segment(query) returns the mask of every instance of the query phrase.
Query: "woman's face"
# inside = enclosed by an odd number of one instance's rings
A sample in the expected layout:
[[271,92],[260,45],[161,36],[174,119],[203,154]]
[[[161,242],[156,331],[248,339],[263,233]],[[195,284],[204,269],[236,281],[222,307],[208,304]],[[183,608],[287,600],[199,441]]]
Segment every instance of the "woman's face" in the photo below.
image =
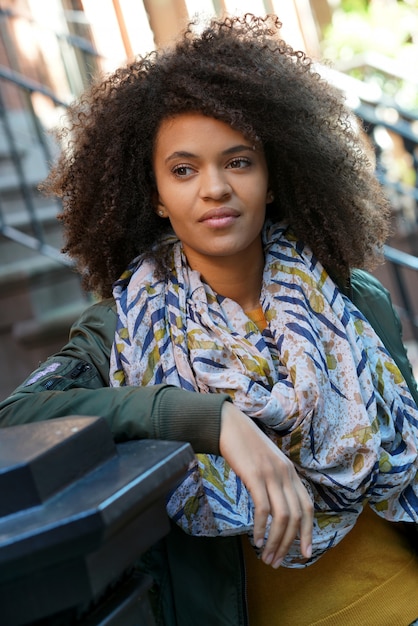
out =
[[156,212],[162,217],[168,217],[178,238],[182,241],[185,254],[192,269],[202,270],[202,266],[219,257],[233,257],[235,262],[254,254],[256,261],[262,256],[261,233],[265,218],[266,202],[270,201],[268,187],[268,172],[263,149],[223,122],[197,113],[184,113],[163,121],[157,134],[153,158],[153,165],[157,186]]

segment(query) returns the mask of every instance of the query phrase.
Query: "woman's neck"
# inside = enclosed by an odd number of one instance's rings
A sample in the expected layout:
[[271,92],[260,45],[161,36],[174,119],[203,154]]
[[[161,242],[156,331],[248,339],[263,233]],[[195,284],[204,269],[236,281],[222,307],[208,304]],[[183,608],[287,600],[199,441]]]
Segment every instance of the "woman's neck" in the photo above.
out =
[[260,253],[255,257],[253,254],[249,255],[240,255],[239,259],[234,257],[215,257],[196,260],[197,259],[188,259],[190,266],[195,270],[199,271],[202,277],[217,294],[231,299],[238,303],[244,311],[248,311],[253,310],[259,307],[264,265],[264,256],[261,248]]

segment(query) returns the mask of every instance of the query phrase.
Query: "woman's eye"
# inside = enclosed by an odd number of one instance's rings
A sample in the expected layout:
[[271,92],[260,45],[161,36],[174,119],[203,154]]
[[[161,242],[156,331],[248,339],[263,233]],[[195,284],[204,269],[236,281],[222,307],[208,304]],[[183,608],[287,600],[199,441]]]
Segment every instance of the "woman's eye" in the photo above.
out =
[[240,158],[235,158],[228,163],[227,167],[236,169],[237,168],[243,168],[247,167],[251,165],[251,163],[249,159],[242,157],[238,157]]
[[172,171],[176,176],[181,177],[185,177],[189,175],[193,172],[193,170],[190,166],[184,165],[176,165],[172,170]]

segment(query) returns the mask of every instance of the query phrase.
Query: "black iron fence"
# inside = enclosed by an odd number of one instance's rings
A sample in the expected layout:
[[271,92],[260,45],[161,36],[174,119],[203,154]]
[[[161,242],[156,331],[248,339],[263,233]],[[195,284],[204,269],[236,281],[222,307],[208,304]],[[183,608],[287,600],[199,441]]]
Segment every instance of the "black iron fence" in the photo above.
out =
[[[35,142],[38,152],[44,160],[45,164],[51,163],[53,157],[50,143],[38,116],[35,111],[32,101],[33,94],[40,94],[50,99],[53,104],[59,106],[66,106],[64,102],[60,101],[50,90],[8,68],[0,66],[0,120],[3,142],[3,160],[8,159],[14,171],[9,186],[5,189],[9,192],[12,185],[14,186],[14,193],[20,195],[23,209],[26,213],[27,220],[23,220],[26,229],[19,228],[14,225],[13,215],[4,208],[7,201],[0,192],[0,232],[3,236],[60,262],[70,265],[71,261],[53,246],[47,243],[41,218],[38,213],[35,201],[38,192],[29,179],[28,173],[20,147],[19,134],[23,131],[12,124],[10,111],[6,108],[3,92],[4,83],[12,84],[19,89],[24,107],[25,120],[27,127],[33,134],[29,139],[31,143]],[[55,208],[59,209],[58,202]]]
[[[346,94],[347,100],[354,113],[362,120],[364,128],[373,146],[376,159],[376,174],[385,189],[392,208],[394,234],[384,250],[387,269],[386,274],[393,288],[392,290],[402,321],[407,323],[409,336],[418,342],[418,110],[407,109],[394,98],[384,94],[376,84],[364,82],[350,75],[333,70],[324,69],[325,76]],[[344,68],[348,71],[357,69],[361,66],[364,76],[370,76],[375,72],[397,81],[405,80],[405,76],[394,76],[393,64],[372,55],[355,59]],[[418,78],[415,85],[418,89]]]
[[[71,260],[61,253],[56,236],[47,232],[47,224],[53,220],[60,208],[60,203],[56,200],[47,202],[39,193],[37,187],[46,174],[57,149],[49,132],[57,113],[64,112],[69,100],[76,97],[88,83],[97,68],[98,55],[89,39],[80,35],[89,33],[88,25],[72,20],[71,15],[75,12],[68,12],[68,19],[63,19],[63,32],[52,32],[29,16],[10,8],[0,8],[0,210],[0,234],[5,238],[66,265],[72,265]],[[58,95],[48,86],[25,74],[25,62],[22,62],[14,35],[14,27],[18,21],[24,23],[32,43],[39,41],[46,35],[54,40],[65,98]],[[37,64],[33,69],[35,75],[48,77],[48,73]],[[37,53],[39,59],[45,58],[39,49]],[[43,116],[39,110],[41,106],[43,110]],[[4,254],[0,259],[4,264]]]
[[415,278],[414,284],[406,278],[405,271],[412,270],[418,279],[418,257],[389,246],[385,246],[384,253],[385,257],[393,276],[397,291],[397,295],[399,302],[398,308],[402,320],[408,322],[411,330],[411,334],[414,340],[418,343],[418,315],[414,298],[417,294],[418,280]]

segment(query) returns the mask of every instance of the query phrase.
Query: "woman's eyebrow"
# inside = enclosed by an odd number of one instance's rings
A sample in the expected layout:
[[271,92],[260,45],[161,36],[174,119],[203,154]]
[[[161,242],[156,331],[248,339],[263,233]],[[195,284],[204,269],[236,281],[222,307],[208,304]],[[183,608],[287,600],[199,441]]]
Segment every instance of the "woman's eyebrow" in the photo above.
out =
[[195,158],[198,156],[194,154],[186,151],[175,151],[167,157],[166,156],[165,163],[178,158]]
[[232,154],[239,152],[245,151],[249,151],[253,152],[255,149],[255,145],[239,144],[239,145],[233,146],[229,148],[222,152],[223,155],[227,155]]
[[[253,145],[240,144],[238,145],[230,147],[220,153],[225,156],[239,152],[245,151],[249,151],[253,152],[255,150],[255,146]],[[198,158],[198,155],[187,151],[176,151],[171,154],[165,159],[165,163],[178,158]]]

